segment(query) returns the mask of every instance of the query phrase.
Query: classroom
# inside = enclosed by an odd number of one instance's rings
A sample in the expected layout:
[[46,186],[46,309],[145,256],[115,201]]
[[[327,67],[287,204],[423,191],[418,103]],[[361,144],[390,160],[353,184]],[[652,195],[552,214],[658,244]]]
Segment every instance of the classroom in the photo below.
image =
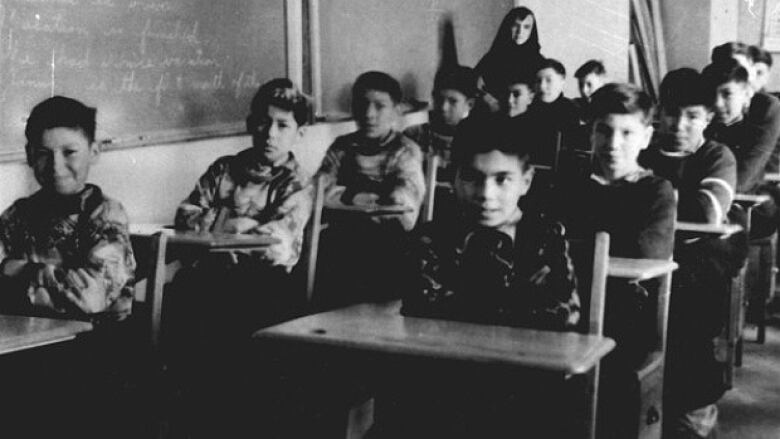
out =
[[780,77],[771,66],[780,53],[780,0],[0,0],[0,338],[1,434],[8,437],[98,437],[186,439],[220,437],[297,438],[575,437],[602,438],[780,438],[780,294],[777,290],[780,213]]

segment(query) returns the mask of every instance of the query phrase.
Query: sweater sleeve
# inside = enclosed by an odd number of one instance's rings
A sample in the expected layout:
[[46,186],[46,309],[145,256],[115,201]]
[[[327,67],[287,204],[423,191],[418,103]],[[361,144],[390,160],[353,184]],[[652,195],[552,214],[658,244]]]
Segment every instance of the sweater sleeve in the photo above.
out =
[[676,216],[676,202],[673,187],[669,181],[657,178],[652,184],[648,186],[646,196],[648,200],[648,210],[644,221],[641,225],[637,239],[638,247],[638,258],[667,259],[672,256],[674,244],[674,228]]
[[736,158],[738,163],[737,176],[737,193],[751,193],[762,181],[765,170],[774,150],[780,135],[780,101],[770,96],[759,94],[755,97],[763,96],[767,99],[766,104],[752,108],[747,118],[745,136],[742,150]]
[[724,146],[719,145],[706,155],[702,163],[703,178],[689,190],[681,191],[678,200],[678,215],[681,220],[714,224],[720,224],[724,222],[734,197],[734,188],[736,184],[737,165],[736,160],[730,150]]
[[423,171],[423,156],[419,146],[407,138],[395,161],[393,168],[388,174],[391,184],[389,197],[392,202],[404,206],[409,207],[413,210],[403,215],[400,222],[406,231],[411,230],[416,222],[426,189]]
[[226,158],[222,158],[213,163],[199,179],[195,187],[186,199],[181,202],[177,209],[174,222],[176,229],[185,230],[206,231],[210,230],[216,218],[218,206],[214,205],[217,198],[217,192],[221,178],[224,176],[226,166],[227,166]]

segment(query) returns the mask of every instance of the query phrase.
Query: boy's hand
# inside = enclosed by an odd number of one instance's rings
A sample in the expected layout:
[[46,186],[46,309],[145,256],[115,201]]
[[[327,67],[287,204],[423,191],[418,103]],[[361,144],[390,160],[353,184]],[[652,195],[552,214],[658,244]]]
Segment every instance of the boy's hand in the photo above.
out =
[[233,233],[240,234],[245,233],[251,230],[256,228],[259,224],[259,222],[251,218],[244,217],[240,217],[227,220],[224,222],[222,230],[226,233]]
[[356,194],[355,194],[352,200],[352,204],[358,206],[376,206],[380,198],[378,194],[366,192],[361,192]]
[[97,279],[90,275],[86,270],[79,268],[80,269],[67,271],[66,280],[67,287],[65,290],[66,297],[74,304],[87,314],[91,314],[104,311],[107,306],[107,300],[105,290]]
[[292,238],[291,234],[276,223],[269,223],[257,228],[258,232],[271,236],[280,240],[280,242],[269,246],[263,250],[263,256],[268,260],[277,263],[288,261],[292,256]]

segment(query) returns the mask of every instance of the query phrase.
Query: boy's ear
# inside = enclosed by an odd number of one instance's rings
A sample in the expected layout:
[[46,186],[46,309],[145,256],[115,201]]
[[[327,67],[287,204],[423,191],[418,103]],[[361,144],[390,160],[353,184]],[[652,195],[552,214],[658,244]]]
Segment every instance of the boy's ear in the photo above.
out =
[[94,164],[98,162],[101,152],[102,148],[100,143],[96,141],[94,141],[89,145],[90,163]]
[[303,125],[297,128],[297,140],[301,140],[304,136],[306,132],[307,126]]
[[652,124],[648,124],[645,128],[645,138],[643,144],[643,146],[639,149],[642,150],[647,149],[652,139],[653,134],[654,132],[654,128]]

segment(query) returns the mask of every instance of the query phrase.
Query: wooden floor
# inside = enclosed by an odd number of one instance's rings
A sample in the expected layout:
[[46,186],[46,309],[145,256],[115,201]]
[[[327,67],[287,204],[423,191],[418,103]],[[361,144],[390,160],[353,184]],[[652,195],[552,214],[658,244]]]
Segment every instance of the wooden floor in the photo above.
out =
[[718,439],[780,439],[780,315],[776,314],[767,330],[766,344],[755,344],[755,330],[747,329],[743,366],[737,369],[734,388],[726,393],[718,404],[720,412],[720,423]]

